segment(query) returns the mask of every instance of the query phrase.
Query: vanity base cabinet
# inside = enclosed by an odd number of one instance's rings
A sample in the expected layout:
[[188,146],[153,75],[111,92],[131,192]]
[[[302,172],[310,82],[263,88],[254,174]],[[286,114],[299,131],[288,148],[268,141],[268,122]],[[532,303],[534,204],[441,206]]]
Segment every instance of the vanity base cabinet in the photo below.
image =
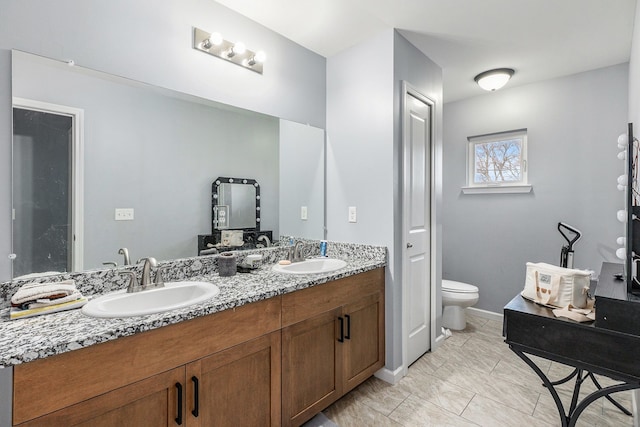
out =
[[379,370],[384,366],[384,268],[364,273],[292,293],[283,295],[282,318],[283,322],[282,339],[282,402],[284,426],[298,426],[308,420]]
[[[269,406],[261,405],[260,410],[270,412],[261,419],[280,420],[280,325],[280,297],[273,298],[146,332],[20,365],[14,366],[14,388],[13,425],[71,426],[76,425],[133,425],[137,426],[182,425],[198,425],[200,418],[193,415],[195,401],[192,376],[200,380],[200,411],[206,416],[208,411],[222,412],[235,410],[235,416],[243,416],[251,411],[238,408],[252,401],[270,402]],[[206,408],[208,398],[215,402],[236,400],[231,408],[223,406]],[[212,372],[234,383],[221,385],[211,381]],[[242,383],[245,387],[240,390],[228,386]],[[99,418],[86,418],[85,413],[93,414]]]
[[338,363],[340,356],[340,348],[336,344],[336,320],[341,312],[339,308],[284,328],[282,332],[283,356],[282,367],[283,365],[282,402],[284,419],[282,425],[299,425],[306,421],[338,399],[342,392],[341,384],[342,380]]
[[344,313],[347,330],[350,334],[345,335],[345,344],[343,348],[343,369],[344,393],[348,392],[367,379],[378,370],[384,366],[384,353],[385,349],[384,338],[384,301],[380,292],[363,298],[352,304],[345,306]]
[[328,406],[384,366],[384,267],[374,270],[206,316],[15,366],[13,370],[13,426],[180,426],[195,427],[253,425],[259,426],[300,425]]
[[281,417],[280,400],[281,357],[280,350],[280,332],[274,332],[163,373],[65,408],[19,425],[22,426],[126,427],[188,426],[279,426]]
[[[180,367],[112,391],[18,425],[28,427],[72,426],[83,427],[104,427],[121,426],[128,427],[151,426],[176,426],[175,420],[179,414],[177,389],[175,385],[184,383],[185,367]],[[54,391],[50,394],[64,393],[64,386],[58,391]],[[180,409],[184,415],[184,403]]]
[[279,426],[281,418],[281,347],[280,332],[275,332],[194,362],[186,366],[187,401],[187,414],[188,426]]

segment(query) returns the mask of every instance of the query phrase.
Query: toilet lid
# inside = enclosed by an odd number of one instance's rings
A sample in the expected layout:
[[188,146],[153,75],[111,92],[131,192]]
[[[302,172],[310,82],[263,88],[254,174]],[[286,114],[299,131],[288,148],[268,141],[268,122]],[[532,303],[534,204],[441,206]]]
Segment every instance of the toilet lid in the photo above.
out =
[[463,293],[475,293],[479,291],[477,287],[466,283],[449,280],[442,280],[442,289],[446,291],[456,292]]

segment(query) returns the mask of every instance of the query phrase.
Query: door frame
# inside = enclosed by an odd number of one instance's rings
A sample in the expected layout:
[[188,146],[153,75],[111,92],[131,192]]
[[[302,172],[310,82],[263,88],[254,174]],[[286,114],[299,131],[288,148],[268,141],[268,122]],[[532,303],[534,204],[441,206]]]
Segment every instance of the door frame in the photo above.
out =
[[402,299],[402,376],[406,376],[408,369],[408,347],[409,323],[407,319],[409,302],[407,301],[406,264],[407,226],[409,222],[409,212],[405,207],[405,172],[407,167],[404,154],[406,130],[406,115],[409,110],[407,103],[407,94],[412,96],[430,106],[430,145],[429,149],[430,157],[430,183],[429,187],[430,217],[429,225],[431,230],[429,246],[430,278],[430,349],[433,350],[436,337],[437,299],[437,235],[436,212],[436,190],[435,186],[436,178],[436,126],[435,115],[436,102],[430,98],[424,95],[406,81],[402,81],[401,104],[401,148],[402,164],[400,181],[402,198],[402,209],[401,242],[400,253],[402,277],[401,285]]
[[[78,108],[17,97],[12,97],[12,114],[14,108],[19,108],[72,117],[73,140],[71,150],[71,221],[72,237],[71,248],[72,254],[70,271],[83,271],[84,225],[84,110]],[[12,222],[15,216],[13,186],[12,188]],[[12,225],[12,253],[13,251],[13,223]],[[12,160],[12,178],[14,170],[14,165]],[[13,278],[13,264],[11,265],[11,273]],[[12,159],[13,157],[13,146],[12,148]]]

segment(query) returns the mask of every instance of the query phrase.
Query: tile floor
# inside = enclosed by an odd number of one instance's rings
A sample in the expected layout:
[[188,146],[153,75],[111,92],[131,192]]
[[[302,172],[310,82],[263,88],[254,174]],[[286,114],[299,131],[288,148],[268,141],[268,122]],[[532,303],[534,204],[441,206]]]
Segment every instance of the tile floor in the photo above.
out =
[[[323,411],[328,418],[341,427],[386,426],[514,426],[521,427],[561,425],[553,399],[530,368],[510,350],[503,340],[501,322],[469,315],[466,330],[454,333],[435,352],[425,354],[409,368],[408,375],[394,386],[373,377]],[[604,399],[598,399],[578,419],[577,426],[633,426],[632,418],[625,415]],[[536,357],[537,365],[552,379],[559,379],[570,373],[573,369]],[[570,404],[573,382],[558,387],[565,407]],[[627,408],[632,408],[630,391],[616,394],[618,400]],[[584,395],[596,389],[588,379],[583,385]],[[601,384],[612,384],[610,379],[599,378]]]

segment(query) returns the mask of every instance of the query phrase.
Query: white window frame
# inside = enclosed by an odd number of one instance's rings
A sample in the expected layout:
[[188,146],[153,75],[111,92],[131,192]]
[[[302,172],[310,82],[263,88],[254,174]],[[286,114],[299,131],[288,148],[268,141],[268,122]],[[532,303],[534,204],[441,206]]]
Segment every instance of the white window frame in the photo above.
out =
[[[532,187],[528,181],[527,139],[527,128],[468,137],[467,154],[466,158],[467,168],[466,186],[461,188],[464,194],[506,193],[527,193],[531,191]],[[517,181],[502,182],[478,183],[474,182],[475,170],[475,145],[502,141],[515,138],[522,138],[520,157],[521,173],[521,180]]]

